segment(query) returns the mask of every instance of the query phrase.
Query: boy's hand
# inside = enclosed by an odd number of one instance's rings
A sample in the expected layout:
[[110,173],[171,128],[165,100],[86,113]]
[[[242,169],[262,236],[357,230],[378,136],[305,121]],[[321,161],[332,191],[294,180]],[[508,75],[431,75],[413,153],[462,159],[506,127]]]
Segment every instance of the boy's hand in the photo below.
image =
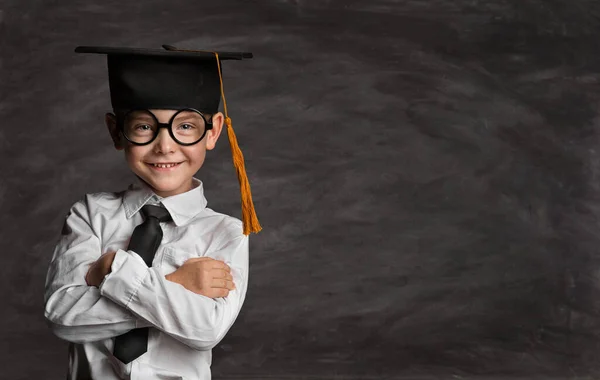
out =
[[95,262],[91,265],[86,275],[85,279],[88,286],[92,286],[99,287],[102,282],[104,278],[111,270],[111,266],[115,256],[116,252],[112,251],[104,254]]
[[230,267],[222,261],[216,260],[209,257],[203,257],[199,258],[193,258],[188,260],[174,272],[165,276],[167,280],[180,284],[194,293],[203,295],[210,298],[216,298],[228,296],[230,290],[235,289]]

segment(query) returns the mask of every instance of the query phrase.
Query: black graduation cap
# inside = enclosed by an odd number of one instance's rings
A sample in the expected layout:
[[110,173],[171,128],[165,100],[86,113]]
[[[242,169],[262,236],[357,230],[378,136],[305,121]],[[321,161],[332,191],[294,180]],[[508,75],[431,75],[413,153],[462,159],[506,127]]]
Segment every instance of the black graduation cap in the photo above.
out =
[[184,50],[165,44],[162,49],[129,48],[94,46],[80,46],[75,49],[75,53],[91,53],[107,55],[111,102],[114,110],[149,109],[172,109],[193,108],[212,115],[218,111],[221,95],[221,66],[219,61],[248,59],[254,57],[250,52],[219,52]]
[[221,52],[181,49],[168,45],[162,45],[163,49],[130,48],[91,46],[80,46],[75,49],[75,53],[91,53],[107,55],[110,93],[113,110],[154,109],[174,109],[193,108],[207,114],[213,114],[217,112],[222,97],[228,136],[232,152],[234,166],[236,170],[241,190],[243,233],[247,235],[251,232],[259,232],[262,228],[259,223],[255,212],[245,168],[244,159],[233,130],[231,120],[228,116],[223,87],[221,60],[239,60],[253,58],[252,52]]

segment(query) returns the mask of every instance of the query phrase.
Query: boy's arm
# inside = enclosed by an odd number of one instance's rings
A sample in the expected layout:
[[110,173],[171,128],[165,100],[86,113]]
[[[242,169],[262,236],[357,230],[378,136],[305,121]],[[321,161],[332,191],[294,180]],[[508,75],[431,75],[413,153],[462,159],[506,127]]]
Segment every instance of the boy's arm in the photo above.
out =
[[63,227],[62,235],[56,247],[47,273],[44,298],[45,306],[44,314],[51,329],[60,338],[71,342],[80,343],[96,341],[117,336],[137,327],[145,327],[150,326],[147,322],[140,320],[130,312],[101,295],[97,288],[87,285],[85,279],[89,266],[95,262],[101,254],[100,241],[92,229],[89,218],[88,197],[73,205]]
[[242,235],[232,239],[214,252],[210,252],[207,256],[224,261],[230,266],[235,289],[230,291],[227,297],[214,299],[189,291],[180,284],[167,280],[156,267],[148,268],[140,256],[131,251],[117,251],[109,273],[100,286],[101,294],[127,309],[140,318],[147,321],[160,330],[195,350],[210,350],[220,342],[233,324],[239,313],[245,298],[248,279],[248,236]]

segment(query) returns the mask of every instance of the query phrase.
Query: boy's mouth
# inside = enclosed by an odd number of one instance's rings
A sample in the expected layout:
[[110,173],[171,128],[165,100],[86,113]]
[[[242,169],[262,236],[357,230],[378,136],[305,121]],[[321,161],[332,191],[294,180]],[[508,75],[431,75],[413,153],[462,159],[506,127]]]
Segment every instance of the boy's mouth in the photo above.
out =
[[180,165],[183,162],[173,162],[169,163],[147,163],[149,166],[155,169],[165,169],[174,168]]

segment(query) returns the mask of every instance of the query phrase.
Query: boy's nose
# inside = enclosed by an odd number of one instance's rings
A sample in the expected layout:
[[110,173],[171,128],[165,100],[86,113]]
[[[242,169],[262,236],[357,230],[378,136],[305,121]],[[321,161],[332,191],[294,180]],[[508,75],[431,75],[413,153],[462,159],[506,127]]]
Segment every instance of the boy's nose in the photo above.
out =
[[161,128],[156,139],[155,144],[155,148],[159,150],[160,152],[164,153],[173,151],[175,145],[177,144],[171,137],[168,130],[165,128]]

